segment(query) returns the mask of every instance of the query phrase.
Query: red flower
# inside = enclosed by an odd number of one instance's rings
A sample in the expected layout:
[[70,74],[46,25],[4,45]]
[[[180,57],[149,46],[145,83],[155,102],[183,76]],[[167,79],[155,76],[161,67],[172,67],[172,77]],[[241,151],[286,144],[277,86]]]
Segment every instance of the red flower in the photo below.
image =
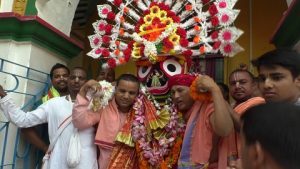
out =
[[222,8],[226,8],[227,5],[225,1],[223,1],[219,3],[219,7]]
[[132,49],[134,42],[135,41],[130,41],[128,44],[128,48]]
[[107,18],[110,20],[114,20],[115,18],[115,13],[111,11],[107,14]]
[[110,37],[106,35],[105,34],[102,38],[103,43],[105,44],[109,44],[110,42]]
[[103,23],[100,23],[98,26],[98,30],[101,31],[105,30],[105,26],[107,26]]
[[212,26],[216,27],[217,26],[219,25],[219,20],[217,16],[213,16],[211,19],[211,22]]
[[154,17],[152,21],[152,25],[155,25],[161,23],[160,19],[158,17]]
[[187,50],[183,52],[183,54],[187,59],[187,57],[191,57],[193,53],[191,50]]
[[185,30],[182,28],[178,27],[176,33],[182,38],[186,38],[186,30]]
[[124,50],[123,55],[124,53],[124,57],[127,63],[128,60],[129,62],[129,60],[131,56],[131,52],[132,52],[130,48],[128,48]]
[[167,11],[167,15],[172,18],[174,17],[172,16],[176,16],[175,12],[171,11]]
[[109,67],[111,68],[115,68],[116,66],[116,60],[112,58],[110,58],[107,63],[108,63]]
[[119,7],[122,2],[122,0],[114,0],[114,2],[113,2],[115,6]]
[[135,29],[135,32],[138,33],[140,32],[140,28],[141,24],[137,23],[134,29]]
[[213,48],[215,50],[216,50],[220,47],[221,43],[222,42],[218,41],[214,43]]
[[183,54],[184,56],[188,67],[190,67],[192,63],[192,58],[191,57],[193,53],[191,50],[187,50],[183,52]]
[[108,24],[105,26],[105,32],[108,34],[110,34],[113,27],[112,25]]
[[[149,13],[150,15],[150,10],[148,9],[143,12],[144,16],[148,15]],[[140,19],[143,20],[143,18]]]
[[155,2],[151,2],[150,7],[150,8],[156,5],[158,6],[159,5]]
[[180,45],[183,47],[187,47],[189,42],[187,39],[185,39],[181,38],[180,41]]
[[145,46],[143,45],[141,45],[140,50],[140,54],[143,58],[145,56],[144,53]]
[[169,49],[173,49],[174,47],[173,43],[167,38],[166,38],[164,39],[163,40],[163,45],[167,48]]
[[213,16],[218,13],[218,10],[216,6],[214,5],[216,4],[212,4],[211,6],[210,4],[209,11],[210,15]]
[[231,53],[232,52],[232,48],[231,44],[228,44],[223,47],[225,53]]
[[205,4],[209,2],[211,0],[202,0],[202,3]]
[[177,23],[180,23],[180,19],[181,20],[179,16],[172,16],[173,21]]
[[102,50],[102,56],[105,57],[109,57],[110,53],[108,49],[104,48]]
[[163,3],[159,3],[158,5],[161,10],[165,10],[166,11],[170,10],[170,7],[167,5]]
[[232,36],[231,32],[227,31],[225,31],[222,36],[225,41],[227,41],[231,40]]
[[211,35],[212,40],[213,39],[217,39],[219,35],[218,36],[219,32],[218,31],[214,31]]

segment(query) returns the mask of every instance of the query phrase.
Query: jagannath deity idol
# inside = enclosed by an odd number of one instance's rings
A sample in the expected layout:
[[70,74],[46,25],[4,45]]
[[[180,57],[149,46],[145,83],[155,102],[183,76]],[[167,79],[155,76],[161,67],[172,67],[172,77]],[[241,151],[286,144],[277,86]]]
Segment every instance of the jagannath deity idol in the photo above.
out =
[[93,23],[94,30],[94,34],[89,36],[90,44],[92,49],[87,55],[97,59],[106,60],[102,68],[114,68],[119,65],[127,63],[130,59],[134,61],[137,67],[137,76],[146,88],[143,88],[144,96],[139,96],[134,106],[135,112],[133,125],[127,127],[133,139],[129,141],[123,138],[126,132],[119,135],[116,140],[135,148],[140,160],[139,164],[139,168],[172,168],[176,163],[180,150],[181,141],[180,137],[184,131],[184,123],[181,118],[180,114],[167,98],[169,90],[168,83],[169,77],[178,74],[183,74],[188,72],[192,62],[192,57],[202,56],[209,53],[219,53],[226,57],[231,57],[243,50],[236,41],[244,32],[232,25],[240,11],[233,8],[237,0],[125,0],[108,0],[106,4],[98,5],[99,20]]

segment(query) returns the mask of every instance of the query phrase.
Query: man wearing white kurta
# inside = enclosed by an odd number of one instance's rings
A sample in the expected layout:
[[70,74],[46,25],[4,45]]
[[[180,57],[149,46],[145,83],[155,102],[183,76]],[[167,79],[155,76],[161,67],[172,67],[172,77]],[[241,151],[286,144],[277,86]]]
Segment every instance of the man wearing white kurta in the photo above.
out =
[[[71,73],[68,82],[68,87],[71,95],[60,97],[54,98],[43,104],[33,111],[25,113],[19,107],[15,105],[13,101],[10,97],[6,95],[1,86],[0,87],[0,97],[3,97],[0,100],[0,107],[3,111],[5,116],[12,122],[19,127],[25,128],[33,126],[44,123],[48,123],[48,129],[50,142],[52,141],[56,134],[60,125],[72,114],[72,109],[73,105],[72,100],[74,100],[80,88],[86,80],[86,73],[83,69],[79,68],[75,68]],[[67,162],[67,155],[69,144],[70,138],[75,128],[71,122],[64,130],[58,139],[51,153],[49,161],[48,169],[69,169]],[[84,130],[80,130],[79,132],[81,144],[81,157],[79,165],[74,169],[98,169],[96,153],[96,148],[94,144],[94,128],[89,128]]]

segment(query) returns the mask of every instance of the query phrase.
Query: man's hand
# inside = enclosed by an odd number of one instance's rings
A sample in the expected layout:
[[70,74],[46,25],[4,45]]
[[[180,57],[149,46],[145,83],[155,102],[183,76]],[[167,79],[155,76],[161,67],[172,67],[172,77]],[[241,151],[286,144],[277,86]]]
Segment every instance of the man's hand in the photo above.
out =
[[101,85],[99,84],[100,83],[94,80],[90,80],[86,82],[81,88],[79,92],[79,93],[82,97],[86,97],[86,95],[88,91],[93,91],[91,92],[95,93],[101,90]]
[[197,88],[199,92],[204,92],[208,91],[213,92],[214,90],[218,90],[219,88],[218,86],[212,78],[206,75],[201,75],[199,79],[198,77],[197,86]]
[[6,96],[7,95],[2,86],[0,84],[0,98],[2,98]]

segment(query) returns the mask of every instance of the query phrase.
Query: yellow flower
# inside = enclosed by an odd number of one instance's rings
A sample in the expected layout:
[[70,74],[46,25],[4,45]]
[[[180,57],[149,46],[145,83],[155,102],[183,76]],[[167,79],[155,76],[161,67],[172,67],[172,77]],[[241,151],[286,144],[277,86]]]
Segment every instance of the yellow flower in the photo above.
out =
[[180,38],[180,36],[174,33],[169,37],[169,40],[175,45],[179,44]]
[[161,12],[160,10],[159,17],[161,20],[168,18],[167,17],[167,12],[163,10]]
[[149,24],[151,24],[153,17],[153,15],[146,15],[144,18],[144,22],[148,25]]
[[156,14],[160,13],[160,8],[157,6],[152,6],[150,9],[150,14],[156,15]]

